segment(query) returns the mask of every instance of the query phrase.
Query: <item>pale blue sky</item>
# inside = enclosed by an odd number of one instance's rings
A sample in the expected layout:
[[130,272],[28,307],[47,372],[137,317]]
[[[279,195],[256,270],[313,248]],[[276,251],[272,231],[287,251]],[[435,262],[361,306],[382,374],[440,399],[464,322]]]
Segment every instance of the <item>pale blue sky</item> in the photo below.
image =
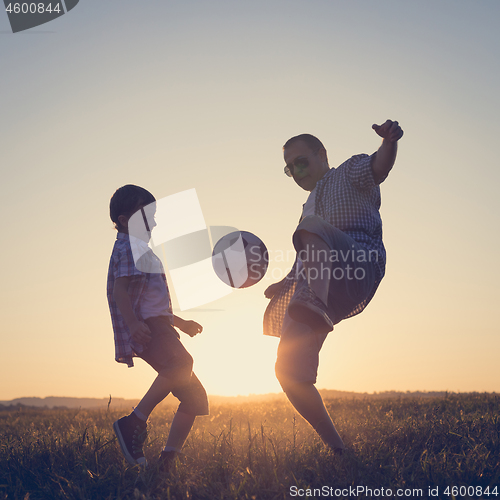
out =
[[[0,372],[3,383],[0,399],[28,396],[93,396],[140,397],[153,376],[150,368],[140,365],[130,371],[114,362],[112,334],[105,294],[107,266],[115,235],[108,214],[109,198],[117,187],[131,182],[146,187],[159,198],[195,187],[208,225],[231,225],[258,234],[272,251],[292,249],[291,236],[307,194],[283,175],[282,144],[291,136],[306,131],[318,136],[326,146],[332,167],[354,154],[374,152],[380,144],[370,125],[397,118],[405,131],[395,169],[382,187],[382,213],[388,258],[387,273],[374,300],[363,314],[337,326],[322,350],[318,388],[361,391],[408,390],[500,391],[500,378],[496,358],[500,343],[495,315],[498,299],[499,167],[495,147],[499,133],[500,46],[497,26],[500,5],[496,0],[421,2],[382,1],[196,1],[82,0],[73,11],[50,23],[13,36],[5,12],[0,12],[0,138],[2,235],[0,241],[3,266],[0,327],[5,355]],[[195,368],[210,394],[241,394],[279,391],[272,372],[277,340],[262,337],[263,291],[290,263],[271,263],[269,275],[259,284],[182,315],[205,325],[203,336],[185,342],[195,359]]]

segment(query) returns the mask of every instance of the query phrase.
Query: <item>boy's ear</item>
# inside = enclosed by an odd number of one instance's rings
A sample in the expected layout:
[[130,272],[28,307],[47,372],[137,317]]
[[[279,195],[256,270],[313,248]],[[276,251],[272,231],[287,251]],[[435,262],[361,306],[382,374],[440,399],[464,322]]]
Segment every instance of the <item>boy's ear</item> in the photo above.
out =
[[124,215],[120,215],[119,217],[118,215],[118,221],[120,225],[124,228],[128,228],[128,217]]

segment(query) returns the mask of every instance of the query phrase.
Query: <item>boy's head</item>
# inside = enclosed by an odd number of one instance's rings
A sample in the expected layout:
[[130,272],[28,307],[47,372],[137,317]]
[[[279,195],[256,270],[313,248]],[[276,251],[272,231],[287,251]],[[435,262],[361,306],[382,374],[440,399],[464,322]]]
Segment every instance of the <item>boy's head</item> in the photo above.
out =
[[116,229],[120,232],[128,232],[127,223],[129,218],[142,206],[147,205],[156,201],[155,197],[150,192],[145,189],[135,185],[126,185],[116,190],[110,201],[110,218],[114,223]]

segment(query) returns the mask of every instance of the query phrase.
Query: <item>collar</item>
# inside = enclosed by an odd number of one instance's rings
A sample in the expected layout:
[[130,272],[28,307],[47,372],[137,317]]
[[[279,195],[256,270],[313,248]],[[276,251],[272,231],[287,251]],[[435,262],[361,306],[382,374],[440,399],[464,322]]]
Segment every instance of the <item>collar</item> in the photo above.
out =
[[141,239],[128,235],[130,242],[130,246],[135,264],[137,269],[142,272],[145,273],[159,274],[164,272],[161,261],[152,250],[148,243]]
[[143,240],[140,239],[133,236],[131,236],[127,233],[118,232],[117,235],[116,239],[119,240],[128,240],[133,248],[139,249],[141,251],[141,255],[151,249],[148,243]]
[[320,184],[327,180],[336,170],[337,169],[333,167],[332,166],[316,184],[315,188]]

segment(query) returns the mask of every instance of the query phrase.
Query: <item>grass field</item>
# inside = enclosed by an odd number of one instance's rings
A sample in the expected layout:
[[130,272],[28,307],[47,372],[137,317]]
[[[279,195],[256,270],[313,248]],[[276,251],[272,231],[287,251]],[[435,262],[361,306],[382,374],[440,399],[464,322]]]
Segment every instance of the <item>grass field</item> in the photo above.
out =
[[145,452],[151,464],[144,472],[126,465],[112,431],[112,422],[125,413],[117,410],[47,410],[25,409],[0,412],[0,499],[257,499],[308,498],[389,498],[390,489],[394,498],[457,498],[500,498],[500,396],[493,394],[451,394],[441,398],[331,399],[326,404],[350,452],[340,457],[329,454],[312,431],[286,402],[254,404],[212,405],[210,416],[198,419],[185,447],[186,458],[167,476],[159,474],[153,463],[164,444],[173,412],[173,408],[158,408],[150,418],[149,437]]

